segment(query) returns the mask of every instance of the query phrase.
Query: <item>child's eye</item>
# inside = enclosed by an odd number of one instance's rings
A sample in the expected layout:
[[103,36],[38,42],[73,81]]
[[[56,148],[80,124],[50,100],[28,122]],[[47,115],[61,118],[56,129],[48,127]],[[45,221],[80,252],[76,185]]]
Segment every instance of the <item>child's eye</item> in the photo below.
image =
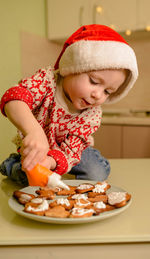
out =
[[106,95],[110,95],[110,91],[109,93],[107,89],[104,90],[104,91]]
[[90,83],[95,85],[100,84],[94,80],[90,77],[89,78]]

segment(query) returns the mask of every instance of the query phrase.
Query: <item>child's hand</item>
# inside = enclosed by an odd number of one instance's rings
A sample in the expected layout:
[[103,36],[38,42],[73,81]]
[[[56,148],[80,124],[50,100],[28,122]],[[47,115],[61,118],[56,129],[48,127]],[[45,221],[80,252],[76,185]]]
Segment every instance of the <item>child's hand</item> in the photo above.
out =
[[51,170],[54,170],[56,167],[56,161],[54,160],[55,159],[49,156],[48,156],[41,162],[40,163],[41,165]]
[[22,160],[22,168],[25,170],[31,170],[37,163],[41,163],[47,158],[47,154],[49,150],[49,144],[46,136],[42,128],[37,129],[28,133],[24,138],[22,142],[21,152]]

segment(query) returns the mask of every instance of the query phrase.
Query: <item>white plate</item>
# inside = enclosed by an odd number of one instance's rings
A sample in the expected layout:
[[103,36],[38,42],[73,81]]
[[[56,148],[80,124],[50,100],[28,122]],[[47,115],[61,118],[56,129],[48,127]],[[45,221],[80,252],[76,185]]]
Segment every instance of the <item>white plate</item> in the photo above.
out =
[[[24,217],[34,220],[46,223],[61,224],[73,224],[86,223],[93,222],[105,219],[110,217],[115,216],[119,214],[125,210],[130,206],[132,199],[129,201],[128,202],[126,206],[110,211],[108,211],[104,212],[97,216],[93,216],[85,218],[55,218],[43,216],[40,216],[24,212],[23,210],[24,206],[18,203],[14,197],[11,197],[8,202],[10,208],[18,214]],[[90,183],[94,184],[98,182],[95,181],[79,180],[78,180],[64,180],[64,181],[66,184],[75,186],[87,182],[85,183]],[[20,190],[21,191],[36,195],[35,192],[40,187],[34,187],[28,186],[30,187],[26,187]],[[112,191],[123,192],[125,192],[126,191],[118,187],[112,186],[111,187],[107,192],[108,193]]]

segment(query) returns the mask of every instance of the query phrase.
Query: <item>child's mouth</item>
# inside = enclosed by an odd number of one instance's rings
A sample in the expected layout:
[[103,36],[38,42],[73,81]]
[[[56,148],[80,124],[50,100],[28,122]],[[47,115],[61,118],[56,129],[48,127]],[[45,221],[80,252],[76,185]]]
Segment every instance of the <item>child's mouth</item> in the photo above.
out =
[[84,105],[88,106],[92,105],[83,98],[82,100]]

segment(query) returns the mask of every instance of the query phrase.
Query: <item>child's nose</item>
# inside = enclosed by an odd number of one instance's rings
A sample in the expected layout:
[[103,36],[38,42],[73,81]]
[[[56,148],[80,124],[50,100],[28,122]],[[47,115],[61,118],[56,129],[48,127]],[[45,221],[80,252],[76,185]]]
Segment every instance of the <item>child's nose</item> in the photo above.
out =
[[97,90],[96,90],[92,92],[92,96],[93,98],[98,100],[98,98],[99,100],[102,94],[100,89],[99,89]]

